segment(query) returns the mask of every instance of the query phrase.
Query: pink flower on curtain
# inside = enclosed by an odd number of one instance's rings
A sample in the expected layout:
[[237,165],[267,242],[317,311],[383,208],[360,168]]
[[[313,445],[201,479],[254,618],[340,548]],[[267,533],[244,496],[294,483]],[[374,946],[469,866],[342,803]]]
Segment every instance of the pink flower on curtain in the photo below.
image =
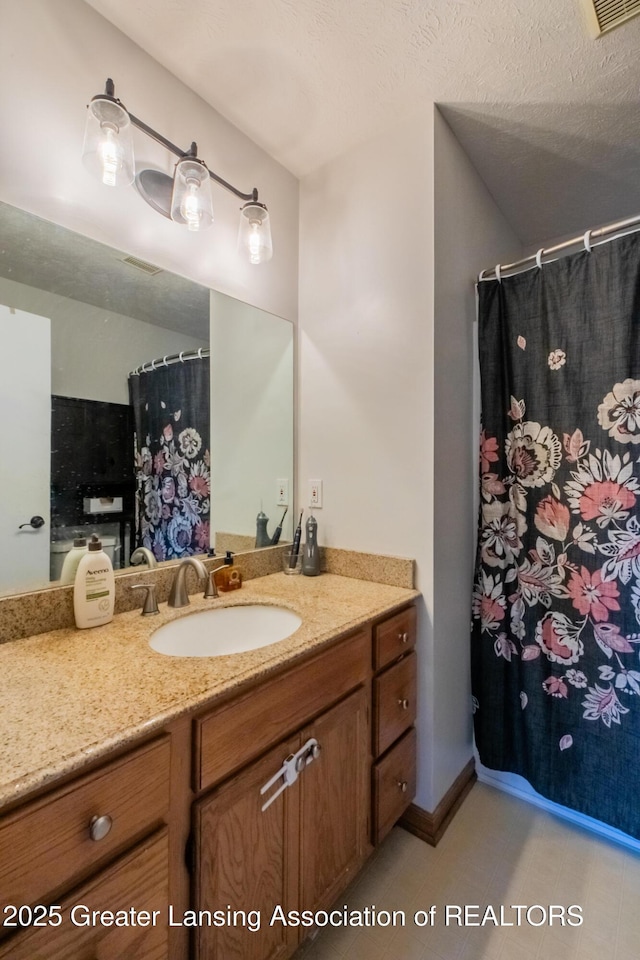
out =
[[596,520],[601,523],[607,521],[623,519],[627,517],[629,509],[633,507],[636,501],[636,495],[626,487],[611,481],[593,482],[587,487],[579,500],[580,514],[584,520]]
[[629,713],[628,709],[621,704],[612,685],[604,688],[597,684],[593,687],[589,687],[589,692],[581,705],[585,708],[583,716],[586,720],[600,720],[610,729],[612,722],[620,725],[620,715]]
[[582,565],[580,573],[572,573],[567,586],[574,607],[583,615],[590,615],[596,622],[607,621],[609,617],[609,611],[620,611],[620,606],[618,602],[619,591],[615,581],[602,581],[601,571],[596,571],[592,574]]
[[494,632],[505,617],[506,611],[506,599],[503,593],[503,587],[500,580],[482,572],[481,581],[474,591],[473,598],[473,615],[480,618],[482,632]]
[[484,474],[489,472],[491,463],[498,461],[498,443],[496,438],[486,436],[484,428],[481,432],[480,445],[481,473]]
[[538,504],[534,520],[535,525],[542,534],[562,542],[566,539],[570,523],[570,514],[568,508],[558,500],[551,496],[547,496]]
[[584,652],[583,643],[579,636],[579,628],[563,614],[556,612],[550,612],[537,624],[535,638],[537,642],[550,661],[558,663],[570,664],[578,661]]
[[550,677],[542,683],[544,691],[554,697],[567,699],[568,695],[568,688],[562,678],[554,677]]

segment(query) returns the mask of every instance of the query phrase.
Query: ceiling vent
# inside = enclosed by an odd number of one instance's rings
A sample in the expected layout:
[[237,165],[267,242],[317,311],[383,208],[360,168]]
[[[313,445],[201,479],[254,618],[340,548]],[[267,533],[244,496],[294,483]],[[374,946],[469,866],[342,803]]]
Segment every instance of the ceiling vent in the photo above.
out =
[[640,13],[640,0],[583,0],[588,13],[592,28],[597,35],[601,35],[622,24]]
[[133,256],[127,256],[122,258],[121,262],[128,264],[141,271],[151,276],[154,276],[164,271],[156,266]]

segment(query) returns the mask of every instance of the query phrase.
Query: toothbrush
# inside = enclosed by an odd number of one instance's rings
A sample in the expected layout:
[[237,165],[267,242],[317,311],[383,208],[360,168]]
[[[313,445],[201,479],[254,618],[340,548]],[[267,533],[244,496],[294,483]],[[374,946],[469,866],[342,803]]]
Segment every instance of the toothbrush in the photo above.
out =
[[289,564],[290,569],[295,569],[299,553],[302,533],[302,529],[301,525],[303,513],[305,511],[301,511],[299,522],[295,531]]
[[283,522],[285,518],[288,511],[288,506],[287,506],[278,525],[275,530],[271,542],[272,545],[278,545],[280,537],[282,533]]

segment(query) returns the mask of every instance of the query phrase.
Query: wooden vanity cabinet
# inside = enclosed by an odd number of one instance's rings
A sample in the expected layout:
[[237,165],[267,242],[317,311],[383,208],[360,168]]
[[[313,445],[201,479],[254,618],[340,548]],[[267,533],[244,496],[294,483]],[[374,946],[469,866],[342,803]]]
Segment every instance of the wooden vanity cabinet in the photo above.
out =
[[[170,737],[162,736],[0,817],[0,960],[116,960],[133,955],[138,960],[166,960],[168,952],[167,910],[170,896],[169,883]],[[158,911],[156,924],[120,926],[83,921],[85,910]]]
[[[351,634],[196,714],[176,718],[162,733],[0,816],[0,937],[0,960],[287,960],[311,928],[271,920],[275,909],[314,912],[329,908],[412,799],[415,788],[415,608],[411,607]],[[78,905],[91,911],[158,911],[155,923],[125,926],[73,923],[70,912]],[[286,759],[312,741],[315,753],[292,784],[263,810],[279,783],[260,793]],[[52,908],[54,922],[22,929],[7,928],[4,906]],[[187,911],[212,911],[212,925],[204,917],[194,926],[167,926],[171,909],[178,924]],[[216,925],[213,912],[222,910],[222,925]]]
[[[196,911],[220,905],[245,912],[220,927],[199,925],[196,935],[197,960],[275,960],[289,956],[309,929],[281,922],[292,911],[326,909],[357,872],[369,853],[370,747],[369,636],[363,631],[297,668],[293,679],[298,690],[308,687],[311,697],[292,696],[288,704],[271,699],[270,710],[280,715],[279,725],[287,725],[292,714],[310,716],[324,703],[325,709],[293,735],[217,787],[195,805],[194,825],[196,857],[194,890]],[[266,793],[259,792],[282,767],[283,761],[312,741],[317,755],[305,765],[294,782],[263,810],[282,781],[276,781]],[[259,929],[250,929],[251,916],[250,910],[259,912]],[[356,685],[355,690],[345,696],[342,688]],[[327,709],[340,693],[344,697]],[[266,688],[256,691],[259,698]]]
[[[137,960],[168,960],[168,931],[166,921],[169,898],[168,853],[168,830],[164,828],[89,881],[59,900],[46,925],[33,926],[0,944],[0,960],[123,960],[128,957]],[[125,911],[134,922],[124,926],[108,922],[107,909],[115,915],[117,911]],[[63,919],[59,925],[52,925],[58,915]],[[133,906],[136,911],[135,918],[130,912]],[[93,911],[99,914],[100,919],[96,921]]]
[[375,673],[372,684],[373,710],[372,750],[374,761],[372,769],[373,813],[372,838],[374,845],[379,844],[414,799],[416,787],[416,736],[415,731],[417,684],[416,656],[415,652],[417,615],[416,607],[412,606],[375,625],[373,633],[373,665]]

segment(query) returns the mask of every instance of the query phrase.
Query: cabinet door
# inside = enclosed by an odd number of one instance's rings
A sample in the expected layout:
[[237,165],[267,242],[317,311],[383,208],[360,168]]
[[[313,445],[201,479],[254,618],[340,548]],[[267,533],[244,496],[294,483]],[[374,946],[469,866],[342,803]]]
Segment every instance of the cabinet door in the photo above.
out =
[[[286,757],[297,750],[301,742],[298,736],[271,751],[195,805],[196,870],[195,879],[195,910],[222,910],[225,914],[225,925],[218,926],[199,925],[196,934],[197,960],[273,960],[290,955],[297,940],[297,929],[280,924],[268,925],[274,908],[281,905],[285,911],[297,907],[298,867],[297,837],[298,827],[297,784],[286,790],[263,812],[262,805],[278,784],[263,797],[259,790],[277,771]],[[260,929],[251,931],[249,924],[256,919],[255,911],[260,913]]]
[[369,698],[365,688],[360,688],[343,701],[324,714],[302,733],[302,738],[315,737],[320,747],[320,756],[308,766],[300,777],[301,880],[300,895],[300,910],[315,910],[329,906],[359,869],[370,849],[368,842],[370,801]]
[[[126,960],[166,960],[168,953],[168,831],[164,829],[77,890],[72,895],[59,902],[62,921],[59,926],[32,927],[0,945],[0,960]],[[126,911],[131,918],[131,908],[135,909],[137,919],[134,925],[118,926],[91,920],[85,925],[85,920],[92,917],[92,911],[99,911],[102,919],[107,919],[104,911]],[[148,911],[148,925],[144,926],[141,911]]]

